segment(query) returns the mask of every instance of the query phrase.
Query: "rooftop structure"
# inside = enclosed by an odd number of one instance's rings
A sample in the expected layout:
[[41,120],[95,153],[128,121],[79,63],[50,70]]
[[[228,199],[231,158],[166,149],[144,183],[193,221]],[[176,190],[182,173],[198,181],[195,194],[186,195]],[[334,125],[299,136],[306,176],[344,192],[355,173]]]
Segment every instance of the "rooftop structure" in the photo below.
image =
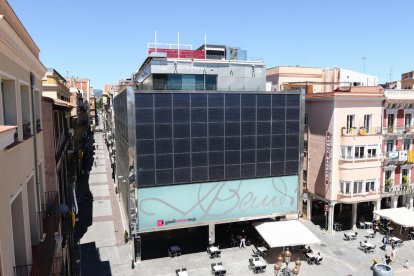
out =
[[133,76],[133,80],[139,90],[211,90],[234,91],[265,91],[265,65],[261,59],[248,60],[246,51],[239,48],[207,44],[200,47],[196,50],[189,49],[185,51],[178,46],[175,48],[148,48],[149,55],[137,72]]

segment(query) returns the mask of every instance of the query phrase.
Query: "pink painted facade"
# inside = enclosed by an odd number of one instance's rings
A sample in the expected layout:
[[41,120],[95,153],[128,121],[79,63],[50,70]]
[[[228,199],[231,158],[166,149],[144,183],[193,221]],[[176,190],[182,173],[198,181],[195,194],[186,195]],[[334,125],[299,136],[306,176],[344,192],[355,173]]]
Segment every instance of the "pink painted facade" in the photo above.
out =
[[[383,115],[383,153],[384,157],[381,181],[381,185],[384,186],[386,181],[386,174],[390,175],[393,186],[397,188],[407,186],[414,187],[414,123],[412,118],[414,117],[414,90],[385,90],[384,94],[385,96]],[[386,126],[390,125],[388,121],[389,114],[393,114],[395,120],[392,128]],[[391,140],[394,146],[391,152],[387,145]],[[403,174],[407,175],[408,180],[405,184]],[[390,155],[398,156],[398,158],[390,158]],[[403,156],[408,155],[408,157]]]

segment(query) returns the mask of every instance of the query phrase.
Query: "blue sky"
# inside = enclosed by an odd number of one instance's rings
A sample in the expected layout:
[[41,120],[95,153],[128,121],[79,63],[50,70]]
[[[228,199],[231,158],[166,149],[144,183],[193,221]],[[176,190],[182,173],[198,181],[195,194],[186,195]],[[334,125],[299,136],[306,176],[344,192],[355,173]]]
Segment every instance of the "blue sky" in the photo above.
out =
[[248,57],[262,57],[268,67],[283,65],[300,65],[322,67],[338,66],[362,72],[363,68],[362,56],[366,56],[366,72],[378,76],[381,82],[390,81],[390,67],[392,67],[393,80],[400,79],[401,73],[414,69],[413,1],[399,0],[389,1],[383,0],[349,1],[295,0],[257,0],[253,1],[213,0],[204,1],[188,0],[149,0],[145,1],[81,0],[64,1],[60,0],[9,0],[10,4],[41,50],[41,59],[45,66],[56,68],[63,76],[88,77],[95,89],[102,89],[104,83],[113,83],[122,78],[128,77],[139,68],[146,56],[147,42],[154,42],[154,30],[158,32],[158,42],[177,43],[177,32],[180,32],[180,43],[191,44],[196,48],[204,43],[204,33],[208,38],[208,43],[223,44],[230,46],[238,46],[248,51]]

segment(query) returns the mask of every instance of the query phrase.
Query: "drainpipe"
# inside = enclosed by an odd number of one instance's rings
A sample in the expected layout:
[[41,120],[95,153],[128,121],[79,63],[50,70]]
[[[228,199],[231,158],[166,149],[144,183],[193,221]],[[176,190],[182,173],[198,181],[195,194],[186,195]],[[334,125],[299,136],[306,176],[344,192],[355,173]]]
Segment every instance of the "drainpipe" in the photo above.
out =
[[41,210],[41,204],[40,199],[41,201],[40,190],[40,185],[38,167],[37,162],[38,158],[37,145],[37,133],[36,124],[35,103],[34,105],[35,97],[35,77],[33,73],[30,73],[31,101],[32,114],[33,122],[33,134],[34,154],[35,174],[36,187],[37,187],[36,197],[38,205],[38,210]]

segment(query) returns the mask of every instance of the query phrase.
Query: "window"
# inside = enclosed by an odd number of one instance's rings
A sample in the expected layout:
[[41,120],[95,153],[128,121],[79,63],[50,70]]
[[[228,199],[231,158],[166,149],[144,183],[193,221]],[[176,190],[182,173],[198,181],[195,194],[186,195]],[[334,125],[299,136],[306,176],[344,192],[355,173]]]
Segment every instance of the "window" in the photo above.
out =
[[341,184],[341,193],[344,194],[351,194],[351,182],[349,181],[342,181]]
[[355,127],[355,115],[347,115],[347,129],[350,129]]
[[385,170],[385,179],[387,180],[388,179],[392,179],[392,170]]
[[303,181],[307,181],[307,170],[303,170]]
[[411,122],[412,116],[411,114],[405,114],[405,127],[407,128],[411,126]]
[[365,184],[366,192],[375,192],[375,180],[366,180]]
[[372,120],[372,116],[371,114],[368,114],[364,115],[364,127],[366,131],[366,133],[370,133],[370,131]]
[[404,139],[403,150],[410,150],[410,139]]
[[304,151],[308,151],[308,141],[304,141]]
[[377,154],[378,150],[377,152],[378,146],[376,145],[371,145],[367,146],[367,158],[376,158],[377,156]]
[[363,181],[361,180],[359,181],[354,181],[353,192],[355,194],[357,194],[365,192],[364,190]]
[[394,120],[395,116],[394,114],[388,114],[387,117],[387,124],[388,128],[393,128],[394,124]]
[[354,158],[355,157],[357,159],[365,158],[364,151],[365,153],[365,146],[355,146]]
[[392,140],[387,140],[387,145],[386,149],[387,147],[387,152],[393,151],[394,145],[394,141]]
[[307,126],[308,126],[309,120],[308,114],[306,112],[304,120],[304,125]]
[[342,158],[345,159],[352,159],[352,146],[341,146],[341,150]]
[[410,169],[408,168],[402,168],[402,174],[401,183],[404,184],[408,184],[410,183],[410,179],[409,175],[410,173]]

